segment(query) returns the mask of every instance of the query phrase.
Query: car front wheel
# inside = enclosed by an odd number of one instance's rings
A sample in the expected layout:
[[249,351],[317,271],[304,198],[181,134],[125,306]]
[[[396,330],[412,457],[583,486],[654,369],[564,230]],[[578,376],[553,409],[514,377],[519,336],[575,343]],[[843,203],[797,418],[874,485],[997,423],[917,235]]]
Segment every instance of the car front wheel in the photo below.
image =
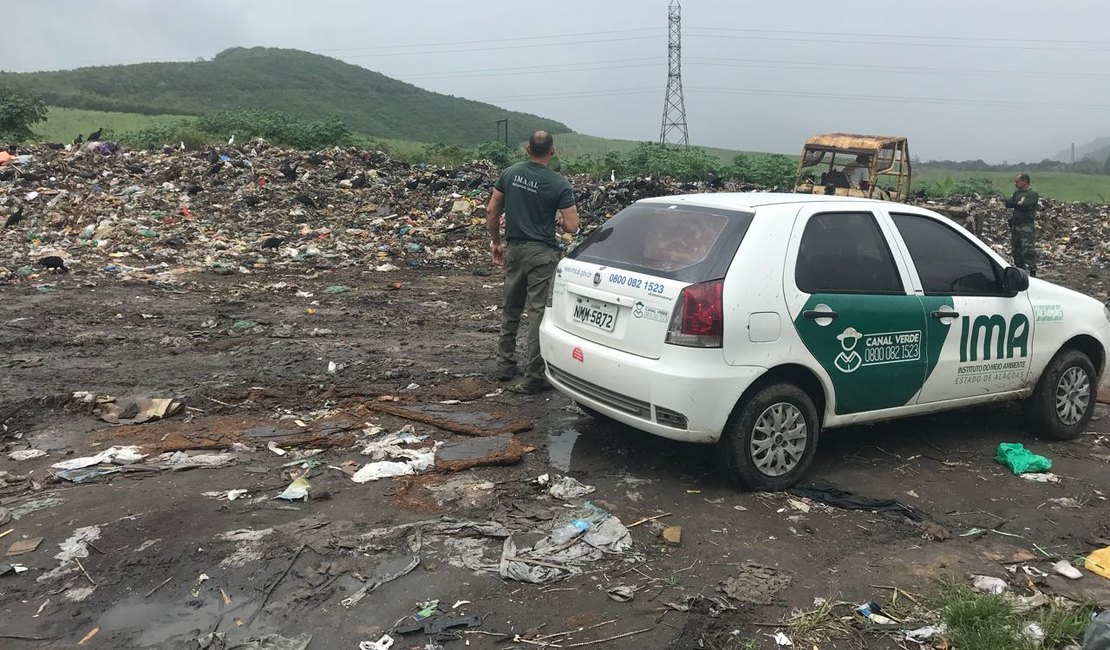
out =
[[797,482],[812,462],[816,449],[819,430],[818,416],[812,400],[808,394],[793,384],[781,383],[765,387],[749,398],[731,418],[722,437],[725,463],[730,475],[747,489],[759,491],[774,491],[786,488]]
[[1085,354],[1073,349],[1064,349],[1055,356],[1044,371],[1033,393],[1026,403],[1033,433],[1052,440],[1070,440],[1083,433],[1093,413],[1095,384],[1097,377],[1093,364]]

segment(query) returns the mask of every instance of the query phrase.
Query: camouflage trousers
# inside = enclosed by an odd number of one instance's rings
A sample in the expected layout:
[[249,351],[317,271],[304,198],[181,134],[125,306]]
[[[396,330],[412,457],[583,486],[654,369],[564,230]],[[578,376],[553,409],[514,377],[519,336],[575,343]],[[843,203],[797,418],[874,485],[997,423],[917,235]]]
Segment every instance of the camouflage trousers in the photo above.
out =
[[1027,270],[1031,276],[1036,276],[1037,253],[1036,248],[1036,231],[1034,222],[1011,222],[1011,235],[1012,255],[1015,267]]

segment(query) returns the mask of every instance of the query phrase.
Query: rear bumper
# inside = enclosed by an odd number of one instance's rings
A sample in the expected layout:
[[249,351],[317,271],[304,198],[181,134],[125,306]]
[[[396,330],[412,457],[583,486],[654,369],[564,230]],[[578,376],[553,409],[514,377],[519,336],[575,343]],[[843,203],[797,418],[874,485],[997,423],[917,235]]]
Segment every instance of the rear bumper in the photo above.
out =
[[712,443],[717,441],[737,401],[750,384],[766,371],[763,367],[727,366],[720,349],[700,349],[666,346],[660,359],[650,359],[633,355],[581,339],[558,328],[548,319],[543,320],[540,337],[541,353],[547,364],[546,377],[558,390],[581,404],[634,428],[666,438],[689,442]]

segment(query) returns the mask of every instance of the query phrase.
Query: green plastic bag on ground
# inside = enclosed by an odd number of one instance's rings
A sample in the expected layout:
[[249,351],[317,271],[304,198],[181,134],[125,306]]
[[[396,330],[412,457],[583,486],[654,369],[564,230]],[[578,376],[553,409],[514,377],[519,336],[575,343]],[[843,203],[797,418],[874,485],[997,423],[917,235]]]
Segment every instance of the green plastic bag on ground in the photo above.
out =
[[1015,475],[1027,473],[1045,472],[1051,469],[1052,463],[1050,459],[1027,450],[1022,443],[1000,443],[997,450],[995,460],[1011,469]]

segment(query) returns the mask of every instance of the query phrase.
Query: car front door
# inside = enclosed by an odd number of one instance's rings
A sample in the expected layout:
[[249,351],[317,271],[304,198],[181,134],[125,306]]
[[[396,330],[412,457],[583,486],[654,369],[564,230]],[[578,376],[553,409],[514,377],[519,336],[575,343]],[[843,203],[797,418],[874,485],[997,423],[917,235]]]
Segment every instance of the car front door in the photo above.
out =
[[791,318],[802,342],[827,373],[834,388],[834,413],[844,415],[902,406],[912,402],[926,376],[926,352],[924,348],[925,314],[919,297],[909,289],[904,265],[891,252],[885,225],[869,210],[848,210],[804,207],[795,224],[783,282]]
[[922,389],[919,404],[969,398],[987,398],[1028,387],[1034,332],[1033,310],[1027,292],[1009,293],[1002,288],[1002,266],[965,234],[941,218],[892,211],[890,215],[916,271],[916,280],[928,318],[927,337],[931,349],[938,349],[938,355]]

